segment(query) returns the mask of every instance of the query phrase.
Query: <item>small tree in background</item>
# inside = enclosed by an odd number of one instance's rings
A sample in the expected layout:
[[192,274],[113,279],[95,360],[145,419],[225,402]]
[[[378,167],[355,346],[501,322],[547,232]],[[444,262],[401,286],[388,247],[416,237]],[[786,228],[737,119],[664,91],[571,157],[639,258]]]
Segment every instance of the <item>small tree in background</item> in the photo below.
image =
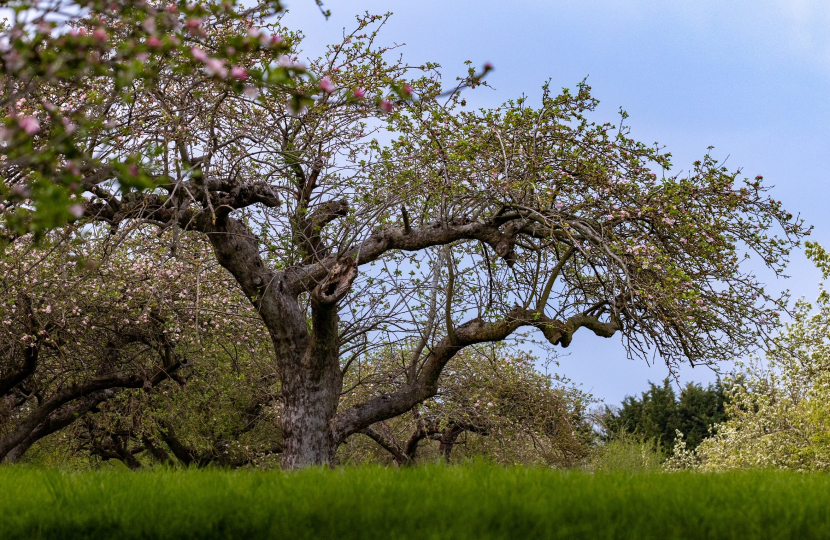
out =
[[[361,432],[377,443],[377,448],[356,437],[340,448],[340,459],[347,462],[388,461],[403,465],[441,460],[447,462],[480,459],[506,464],[540,464],[559,467],[573,465],[587,454],[594,438],[585,413],[592,399],[561,379],[540,374],[536,369],[537,358],[505,344],[489,344],[464,350],[441,375],[436,396],[415,407],[410,413],[377,424]],[[377,391],[376,386],[383,386],[385,391],[392,392],[404,382],[400,368],[395,369],[394,355],[385,355],[361,374],[352,372],[348,382],[351,389],[344,399],[344,405],[359,401]]]
[[[114,237],[99,228],[48,234],[37,247],[24,239],[14,243],[0,261],[0,289],[4,293],[0,309],[0,461],[18,462],[34,444],[65,429],[77,435],[82,426],[97,425],[98,440],[88,440],[87,450],[137,467],[136,448],[151,450],[164,424],[179,427],[181,415],[198,424],[197,412],[218,411],[234,414],[223,402],[253,400],[258,404],[243,421],[255,421],[260,408],[269,406],[268,392],[274,385],[272,354],[266,332],[245,298],[240,295],[226,273],[208,256],[209,248],[199,237],[182,237],[180,258],[171,258],[168,239],[132,233]],[[176,398],[186,386],[190,412],[177,414]],[[230,432],[235,422],[228,420],[215,431]],[[237,405],[237,415],[244,415],[245,405]]]

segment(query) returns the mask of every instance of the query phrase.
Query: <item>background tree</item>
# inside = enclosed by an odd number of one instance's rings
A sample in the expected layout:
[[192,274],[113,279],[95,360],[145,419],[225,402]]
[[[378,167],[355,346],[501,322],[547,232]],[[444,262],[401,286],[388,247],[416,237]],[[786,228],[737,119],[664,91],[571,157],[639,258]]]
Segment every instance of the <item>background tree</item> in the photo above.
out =
[[[376,442],[377,446],[353,437],[337,454],[343,462],[392,461],[398,465],[409,465],[421,461],[483,459],[506,464],[541,464],[560,467],[572,465],[587,454],[593,441],[586,413],[591,398],[562,380],[541,374],[535,368],[538,358],[503,344],[490,344],[463,350],[440,377],[436,396],[415,407],[409,414],[375,424],[361,433]],[[349,389],[340,408],[363,401],[380,390],[390,394],[405,384],[405,377],[394,360],[394,354],[378,355],[377,361],[365,366],[363,372],[351,371],[344,382]]]
[[[281,391],[282,464],[287,468],[334,462],[336,448],[354,434],[410,411],[438,393],[440,376],[465,347],[504,341],[521,328],[537,329],[551,345],[567,346],[581,327],[605,338],[619,334],[631,357],[659,354],[671,367],[680,362],[709,363],[732,358],[754,348],[775,321],[784,300],[769,296],[738,254],[756,254],[777,275],[805,230],[768,195],[759,178],[743,181],[707,156],[682,177],[662,177],[669,163],[667,154],[631,139],[625,126],[598,125],[587,120],[597,103],[586,84],[555,97],[546,88],[537,109],[521,98],[494,110],[467,111],[460,90],[482,84],[474,69],[447,93],[434,64],[411,68],[375,42],[386,17],[366,16],[322,57],[308,64],[308,77],[289,90],[264,86],[256,96],[230,91],[217,70],[179,72],[176,52],[158,59],[158,78],[134,81],[129,102],[117,102],[100,113],[105,136],[92,134],[86,142],[99,155],[120,161],[136,156],[156,190],[137,192],[102,165],[81,173],[83,219],[108,223],[113,231],[137,222],[171,232],[171,249],[177,252],[182,232],[200,233],[210,242],[216,261],[231,274],[270,334]],[[260,50],[239,52],[235,65],[248,72],[297,63],[301,36],[252,15],[250,21],[218,21],[197,46],[208,53],[226,49],[235,36],[266,33],[285,37],[286,55]],[[364,401],[340,408],[344,377],[390,347],[408,352],[398,359],[405,382],[389,393],[381,387]],[[380,128],[391,132],[392,143],[386,147],[372,137]],[[90,92],[108,95],[107,81],[91,81]],[[296,93],[315,97],[297,107]]]
[[[4,300],[0,307],[0,459],[10,462],[19,460],[34,443],[106,407],[109,400],[124,400],[123,389],[138,389],[139,395],[152,394],[156,387],[185,385],[195,370],[217,370],[216,357],[244,347],[244,357],[271,357],[261,322],[212,258],[205,258],[207,246],[186,238],[181,241],[187,258],[170,258],[168,241],[145,235],[124,235],[114,238],[100,228],[49,235],[39,247],[30,246],[31,238],[19,239],[0,261],[0,283]],[[258,372],[252,368],[242,377],[256,377]]]
[[[747,364],[731,378],[727,418],[715,427],[715,434],[692,451],[681,441],[678,447],[678,458],[669,465],[676,467],[697,467],[707,470],[759,467],[804,470],[830,470],[830,357],[830,296],[823,286],[814,305],[802,300],[797,303],[793,319],[772,342],[765,361]],[[823,248],[816,244],[808,244],[807,254],[823,272],[825,280],[830,274],[830,258]]]
[[696,448],[710,433],[710,426],[723,422],[726,418],[725,407],[727,393],[719,381],[705,388],[698,384],[688,383],[677,396],[670,381],[667,377],[661,387],[649,382],[650,388],[638,398],[627,396],[619,408],[606,407],[602,422],[607,438],[611,439],[621,434],[629,434],[638,436],[644,440],[657,442],[660,447],[670,453],[675,446],[676,434],[678,430],[683,433],[689,449]]
[[[56,440],[50,441],[35,459],[43,461],[51,455],[59,462],[83,460],[117,460],[132,468],[156,464],[198,467],[213,466],[229,467],[278,465],[282,448],[279,428],[279,386],[275,382],[271,355],[262,355],[262,350],[267,348],[267,341],[254,348],[251,341],[238,345],[209,330],[202,335],[204,353],[181,372],[182,384],[170,381],[162,384],[152,392],[126,391],[99,407],[97,412],[74,424]],[[212,346],[204,341],[223,343],[227,348]]]

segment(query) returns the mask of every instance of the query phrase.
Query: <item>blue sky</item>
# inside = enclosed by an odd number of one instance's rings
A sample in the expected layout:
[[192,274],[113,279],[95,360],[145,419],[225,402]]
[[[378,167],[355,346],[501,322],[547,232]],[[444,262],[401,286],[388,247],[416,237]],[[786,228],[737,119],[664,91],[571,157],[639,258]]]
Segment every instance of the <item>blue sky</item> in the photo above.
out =
[[[471,92],[467,100],[477,106],[493,106],[522,94],[538,98],[543,81],[550,79],[553,87],[572,87],[586,76],[601,102],[598,117],[615,123],[620,106],[629,112],[633,134],[644,142],[660,141],[673,153],[675,169],[683,169],[702,156],[708,146],[732,168],[742,168],[746,176],[764,175],[767,182],[776,186],[772,196],[816,227],[812,237],[830,248],[830,216],[827,177],[830,166],[830,7],[828,0],[686,0],[478,1],[456,0],[414,2],[347,0],[325,2],[334,15],[326,21],[311,0],[287,0],[286,24],[307,34],[306,50],[318,52],[324,44],[337,41],[344,26],[350,28],[357,12],[395,13],[380,41],[388,44],[406,43],[402,51],[409,62],[438,61],[450,82],[468,59],[480,66],[489,60],[496,69],[487,79],[495,89]],[[619,340],[578,333],[557,370],[611,404],[647,388],[647,380],[659,381],[668,374],[664,365],[627,360]],[[771,289],[790,289],[795,296],[815,297],[820,275],[800,253],[795,253],[789,272],[793,278],[770,282]],[[680,372],[680,381],[712,382],[714,375],[707,370],[686,368]]]

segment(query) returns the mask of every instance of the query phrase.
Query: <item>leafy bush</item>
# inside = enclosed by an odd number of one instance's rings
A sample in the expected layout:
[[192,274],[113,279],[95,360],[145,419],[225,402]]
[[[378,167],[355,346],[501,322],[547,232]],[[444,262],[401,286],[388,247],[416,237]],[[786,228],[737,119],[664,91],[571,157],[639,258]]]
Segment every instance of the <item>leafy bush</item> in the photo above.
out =
[[[702,443],[696,450],[682,448],[673,467],[697,467],[706,470],[759,467],[804,470],[830,470],[830,330],[830,293],[823,287],[814,305],[802,300],[796,304],[793,322],[785,326],[783,332],[771,341],[765,364],[758,361],[744,365],[731,379],[730,401],[726,410],[728,419],[716,426],[716,434]],[[823,272],[825,280],[830,274],[830,258],[820,245],[808,244],[807,254]]]
[[585,468],[592,471],[615,472],[644,472],[660,470],[666,457],[666,449],[656,440],[645,440],[625,432],[622,433],[596,447],[585,463]]

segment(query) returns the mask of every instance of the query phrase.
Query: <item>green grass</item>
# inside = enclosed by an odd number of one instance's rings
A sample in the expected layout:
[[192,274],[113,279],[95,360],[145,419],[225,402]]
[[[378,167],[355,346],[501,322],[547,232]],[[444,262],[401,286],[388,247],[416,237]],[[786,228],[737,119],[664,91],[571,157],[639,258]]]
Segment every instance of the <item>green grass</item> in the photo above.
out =
[[26,468],[0,468],[0,537],[4,540],[46,538],[144,539],[269,538],[289,539],[334,538],[341,540],[364,538],[402,539],[683,538],[828,538],[830,534],[830,475],[763,471],[721,474],[598,473],[476,466],[472,467],[430,467],[405,470],[370,468],[349,468],[292,473],[244,471],[65,472]]

